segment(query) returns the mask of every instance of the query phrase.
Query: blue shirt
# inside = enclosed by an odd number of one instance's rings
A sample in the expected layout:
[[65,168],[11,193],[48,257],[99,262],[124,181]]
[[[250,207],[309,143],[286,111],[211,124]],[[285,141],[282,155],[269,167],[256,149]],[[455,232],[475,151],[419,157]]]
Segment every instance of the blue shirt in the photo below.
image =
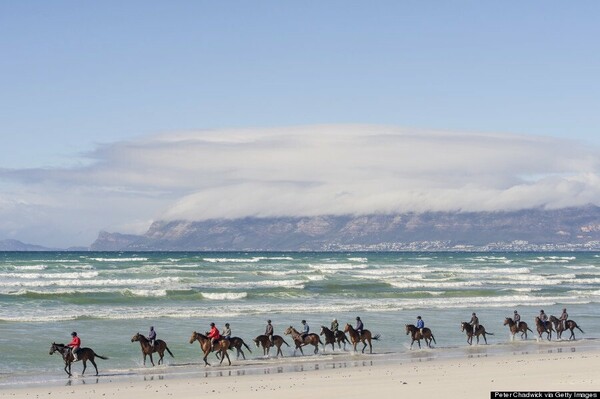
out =
[[308,324],[304,324],[303,331],[304,334],[308,334],[309,332],[309,326]]
[[417,322],[416,327],[420,329],[423,328],[424,328],[424,321],[421,319],[420,318]]

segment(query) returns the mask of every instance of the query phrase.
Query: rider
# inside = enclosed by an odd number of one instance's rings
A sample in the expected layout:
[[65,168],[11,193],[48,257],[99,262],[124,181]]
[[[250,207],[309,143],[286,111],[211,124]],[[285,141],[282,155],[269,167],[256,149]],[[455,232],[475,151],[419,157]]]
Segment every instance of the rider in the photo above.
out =
[[517,311],[518,310],[514,310],[514,319],[513,319],[515,323],[517,329],[519,328],[520,320],[520,316]]
[[360,334],[358,335],[362,335],[364,328],[363,322],[361,321],[360,317],[356,317],[357,324],[356,327],[356,331]]
[[564,307],[561,315],[559,319],[561,322],[563,331],[567,329],[566,324],[568,317],[567,309],[565,308]]
[[473,334],[475,334],[477,329],[479,326],[479,322],[478,317],[477,317],[475,312],[473,312],[472,315],[471,319],[469,323],[472,327],[473,331]]
[[230,324],[226,322],[225,327],[221,332],[221,335],[223,338],[230,339],[232,332],[231,334]]
[[540,313],[539,318],[542,323],[544,330],[547,330],[547,324],[548,318],[547,314],[545,314],[544,310],[540,310]]
[[267,322],[266,330],[265,331],[265,335],[268,337],[271,344],[272,346],[273,344],[273,339],[274,331],[271,322],[270,318]]
[[209,333],[208,333],[207,337],[211,338],[211,351],[214,350],[214,343],[220,339],[220,334],[218,329],[216,328],[215,323],[210,322],[211,329]]
[[79,360],[78,358],[78,354],[80,350],[81,345],[81,341],[77,334],[77,332],[72,332],[71,335],[73,337],[71,341],[67,346],[71,348],[74,359],[74,362]]
[[153,326],[151,326],[147,338],[150,344],[150,345],[154,347],[156,345],[156,341],[157,335],[155,330]]
[[417,315],[417,320],[416,327],[419,328],[421,334],[423,334],[423,330],[425,326],[423,321],[420,315],[418,317]]
[[334,318],[331,324],[331,331],[334,332],[338,331],[339,329],[339,325],[337,319]]
[[301,337],[302,340],[304,340],[309,333],[309,329],[310,329],[308,324],[307,324],[306,320],[302,320],[303,330]]

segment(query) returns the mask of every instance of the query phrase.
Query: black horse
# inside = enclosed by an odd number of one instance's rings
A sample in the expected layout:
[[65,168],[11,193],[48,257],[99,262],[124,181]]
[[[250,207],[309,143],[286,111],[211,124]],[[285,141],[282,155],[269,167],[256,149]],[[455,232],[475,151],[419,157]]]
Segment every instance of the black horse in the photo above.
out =
[[[72,353],[71,347],[62,344],[52,343],[49,353],[51,355],[55,352],[59,352],[62,356],[65,363],[65,371],[71,378],[71,365],[74,361],[74,357]],[[97,366],[95,362],[95,357],[106,360],[109,358],[97,354],[90,348],[84,347],[86,348],[80,348],[78,352],[78,360],[82,360],[83,366],[82,376],[84,375],[87,365],[88,359],[92,364],[96,371],[96,377],[98,374],[98,370]]]

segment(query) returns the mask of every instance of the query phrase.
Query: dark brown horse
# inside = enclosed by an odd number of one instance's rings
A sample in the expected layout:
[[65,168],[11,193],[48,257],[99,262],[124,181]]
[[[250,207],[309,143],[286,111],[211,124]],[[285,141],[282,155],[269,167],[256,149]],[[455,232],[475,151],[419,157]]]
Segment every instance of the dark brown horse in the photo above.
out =
[[479,344],[479,336],[482,335],[487,346],[487,342],[486,335],[495,335],[492,333],[486,332],[484,325],[479,325],[476,329],[474,334],[472,326],[469,322],[461,322],[461,331],[466,332],[468,345],[472,345],[473,336],[475,336],[477,340],[477,344]]
[[320,335],[325,337],[324,351],[326,345],[331,344],[332,346],[332,350],[334,350],[334,345],[336,341],[340,350],[342,342],[344,346],[344,350],[346,350],[346,342],[350,343],[344,332],[340,330],[336,330],[335,332],[331,330],[325,326],[321,326],[321,330]]
[[372,353],[372,340],[380,340],[380,334],[373,336],[370,331],[365,329],[360,333],[349,324],[345,324],[344,332],[347,332],[350,337],[350,341],[353,345],[354,350],[356,353],[356,347],[359,342],[362,342],[364,345],[362,349],[363,354],[368,343],[370,349],[370,353]]
[[[72,353],[71,348],[62,344],[52,343],[49,353],[51,355],[56,352],[61,353],[65,366],[64,370],[70,378],[72,376],[71,371],[71,365],[74,361],[74,357]],[[96,377],[98,374],[98,370],[95,361],[96,356],[101,359],[107,360],[108,357],[101,356],[97,354],[90,348],[85,347],[79,349],[78,354],[78,360],[82,360],[83,366],[82,376],[84,375],[87,365],[88,359],[92,364],[96,371]]]
[[277,348],[276,357],[280,355],[283,357],[283,352],[282,354],[281,348],[282,344],[286,344],[286,346],[290,346],[281,336],[277,335],[273,335],[273,343],[267,335],[259,335],[253,340],[258,348],[262,345],[263,349],[263,354],[268,357],[271,346],[275,346]]
[[237,349],[236,358],[239,358],[240,354],[241,354],[244,360],[246,360],[245,355],[242,349],[242,346],[245,346],[251,353],[251,349],[248,346],[243,340],[242,338],[238,337],[232,337],[228,339],[230,343],[229,350]]
[[517,332],[521,332],[521,338],[527,339],[527,331],[533,332],[528,326],[526,322],[519,322],[519,326],[514,322],[512,318],[508,317],[506,317],[504,321],[503,325],[508,325],[510,331],[512,335],[512,339],[514,340],[514,337]]
[[576,328],[583,333],[585,332],[579,327],[575,321],[571,320],[567,320],[565,324],[566,324],[566,329],[563,328],[563,324],[561,320],[560,320],[554,316],[550,316],[550,320],[554,325],[557,335],[558,339],[562,339],[562,333],[567,330],[570,330],[571,334],[568,340],[575,340],[574,328]]
[[220,339],[214,344],[214,348],[211,347],[211,339],[205,335],[198,333],[194,331],[191,336],[189,342],[191,344],[197,340],[204,355],[203,359],[205,363],[205,366],[210,366],[207,360],[207,358],[211,351],[214,351],[218,353],[220,360],[221,365],[225,357],[227,357],[230,366],[231,362],[227,351],[229,348],[230,342],[226,339]]
[[420,329],[414,325],[410,324],[406,324],[405,327],[406,331],[406,335],[410,334],[412,339],[410,347],[411,350],[415,341],[417,341],[420,349],[421,348],[420,341],[422,339],[424,339],[426,344],[428,348],[431,348],[431,343],[432,341],[437,344],[435,340],[434,336],[429,328],[423,328],[423,332],[421,333]]
[[290,325],[284,332],[285,335],[291,335],[293,339],[296,346],[294,350],[294,357],[297,349],[300,349],[303,356],[302,347],[306,345],[312,345],[315,347],[314,354],[318,354],[318,346],[319,344],[323,345],[318,335],[313,333],[308,334],[302,338],[302,334],[295,329]]
[[538,334],[540,339],[542,339],[542,334],[545,333],[547,334],[547,340],[551,340],[552,333],[553,329],[552,324],[551,322],[547,322],[545,326],[540,318],[541,317],[536,316],[535,319],[535,323]]
[[131,343],[136,341],[140,342],[142,354],[143,354],[143,364],[146,365],[146,359],[147,355],[149,356],[152,366],[154,366],[153,358],[151,353],[157,352],[159,356],[158,364],[164,363],[163,359],[164,357],[165,350],[169,353],[171,357],[175,357],[174,356],[167,346],[166,342],[162,340],[156,340],[153,346],[148,339],[143,335],[138,332],[131,339]]

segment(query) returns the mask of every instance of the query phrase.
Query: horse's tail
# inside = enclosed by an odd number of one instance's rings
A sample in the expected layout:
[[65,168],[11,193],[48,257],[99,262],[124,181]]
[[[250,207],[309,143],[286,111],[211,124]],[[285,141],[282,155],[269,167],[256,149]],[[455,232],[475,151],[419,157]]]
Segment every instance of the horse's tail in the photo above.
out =
[[110,358],[103,356],[99,355],[94,352],[93,352],[95,357],[105,360],[107,360]]
[[486,330],[485,334],[492,335],[494,335],[494,333],[488,332]]
[[165,345],[165,348],[167,352],[168,352],[170,356],[174,358],[174,356],[168,347],[168,346]]
[[575,327],[580,331],[585,334],[585,333],[580,327],[576,325]]
[[285,338],[284,340],[282,336],[281,338],[283,343],[284,343],[289,347],[290,346],[285,340]]
[[437,343],[433,334],[434,333],[431,333],[431,337],[433,340],[436,345]]
[[373,335],[371,339],[374,340],[380,340],[381,338],[381,334],[376,334],[374,337]]
[[533,330],[532,330],[528,327],[527,326],[527,330],[533,333]]
[[252,352],[249,346],[242,340],[242,343],[250,353]]

